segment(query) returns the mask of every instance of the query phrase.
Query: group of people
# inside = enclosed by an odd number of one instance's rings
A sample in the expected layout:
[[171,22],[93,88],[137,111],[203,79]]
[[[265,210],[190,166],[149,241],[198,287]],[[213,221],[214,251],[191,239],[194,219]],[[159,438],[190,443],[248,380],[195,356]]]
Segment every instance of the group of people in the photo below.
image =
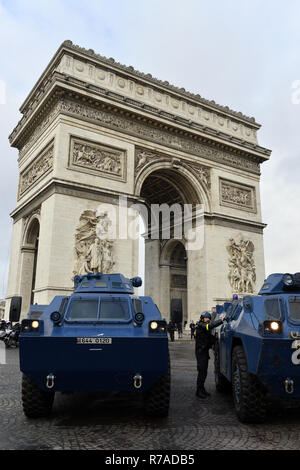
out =
[[[218,320],[214,320],[215,312],[213,308],[212,315],[210,312],[206,311],[201,314],[200,319],[196,323],[192,320],[189,326],[190,328],[191,339],[195,339],[195,352],[197,363],[197,369],[198,373],[197,378],[196,396],[200,398],[206,398],[211,395],[206,390],[204,385],[207,375],[209,359],[209,349],[214,345],[214,337],[211,333],[212,330],[222,324],[226,320],[226,316],[224,313]],[[174,334],[176,326],[173,322],[169,322],[168,327],[168,331],[170,335],[170,340],[174,342]],[[180,324],[180,330],[177,325],[178,333],[178,338],[182,337],[182,324]]]
[[[173,342],[175,339],[175,331],[179,332],[178,333],[178,339],[181,339],[183,335],[182,323],[181,322],[177,323],[170,321],[168,325],[168,334],[169,332],[171,342]],[[188,322],[185,322],[184,326],[186,326],[186,323]]]

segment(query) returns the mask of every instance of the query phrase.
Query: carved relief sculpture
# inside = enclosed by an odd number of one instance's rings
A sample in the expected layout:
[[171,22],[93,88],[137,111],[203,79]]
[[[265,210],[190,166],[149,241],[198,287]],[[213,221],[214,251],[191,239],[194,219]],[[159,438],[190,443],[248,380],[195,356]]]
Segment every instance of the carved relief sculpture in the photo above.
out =
[[[161,153],[148,151],[137,147],[135,157],[135,176],[151,161],[162,159],[166,161],[170,161],[173,159],[169,155],[165,155]],[[208,189],[210,188],[210,169],[204,166],[197,163],[191,162],[184,160],[176,159],[176,162],[179,166],[180,164],[187,165],[196,173],[198,178],[204,186]]]
[[27,167],[20,175],[19,194],[19,198],[28,190],[50,171],[52,170],[53,166],[54,150],[54,146],[52,142],[51,145],[44,149],[34,162]]
[[255,188],[249,186],[243,185],[225,180],[220,180],[220,201],[222,205],[223,205],[253,212],[256,212]]
[[238,242],[231,238],[227,247],[230,256],[229,263],[229,280],[233,292],[238,293],[254,293],[254,289],[256,278],[256,273],[254,261],[254,244],[249,240],[244,240],[241,236]]
[[73,138],[71,138],[70,155],[70,167],[91,173],[100,174],[107,177],[124,181],[126,177],[126,153],[123,151],[85,141]]
[[113,241],[107,238],[111,224],[111,222],[106,212],[97,215],[97,211],[87,210],[82,213],[80,218],[80,222],[75,235],[75,265],[73,274],[83,275],[89,272],[98,273],[96,272],[111,273],[115,264],[113,260]]

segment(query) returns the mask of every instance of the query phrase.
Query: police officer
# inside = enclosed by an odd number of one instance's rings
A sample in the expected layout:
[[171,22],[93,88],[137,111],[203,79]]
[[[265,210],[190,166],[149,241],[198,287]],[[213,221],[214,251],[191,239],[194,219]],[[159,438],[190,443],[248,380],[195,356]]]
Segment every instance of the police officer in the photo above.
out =
[[213,336],[211,334],[211,330],[216,327],[220,325],[225,319],[225,315],[220,319],[215,321],[211,321],[211,314],[208,312],[203,312],[197,325],[196,330],[196,338],[195,351],[197,362],[198,377],[197,378],[197,387],[196,396],[200,398],[205,398],[210,395],[205,389],[204,385],[207,375],[209,356],[209,349],[212,347],[214,340]]
[[175,326],[173,322],[171,321],[170,321],[167,328],[169,333],[171,342],[174,342],[174,338]]

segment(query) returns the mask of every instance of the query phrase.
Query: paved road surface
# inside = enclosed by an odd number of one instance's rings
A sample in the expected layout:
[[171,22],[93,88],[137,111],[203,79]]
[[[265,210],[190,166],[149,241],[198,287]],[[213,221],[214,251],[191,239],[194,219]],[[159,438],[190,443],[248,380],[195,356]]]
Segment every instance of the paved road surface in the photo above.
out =
[[143,416],[140,403],[123,395],[115,394],[104,395],[79,393],[69,396],[57,394],[52,416],[46,419],[28,420],[23,414],[20,402],[20,383],[21,379],[18,367],[18,350],[7,350],[7,365],[0,365],[0,449],[88,449],[111,450],[179,450],[183,451],[203,449],[220,449],[224,450],[235,449],[282,449],[295,450],[300,448],[300,411],[289,411],[282,414],[272,413],[264,425],[243,425],[237,420],[230,395],[222,395],[215,391],[213,377],[213,363],[211,359],[207,387],[212,396],[204,401],[195,397],[196,368],[193,343],[170,343],[170,349],[172,368],[172,388],[170,412],[168,419],[152,420]]

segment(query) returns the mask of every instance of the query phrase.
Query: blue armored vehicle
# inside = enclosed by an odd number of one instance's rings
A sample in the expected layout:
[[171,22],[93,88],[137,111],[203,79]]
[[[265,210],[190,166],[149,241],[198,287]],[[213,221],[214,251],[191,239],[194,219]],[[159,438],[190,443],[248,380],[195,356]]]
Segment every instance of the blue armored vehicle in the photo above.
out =
[[[37,305],[31,306],[28,317],[22,321],[19,340],[20,368],[23,374],[22,387],[22,395],[23,409],[26,416],[34,418],[48,415],[52,408],[55,392],[92,391],[117,391],[143,393],[146,415],[161,417],[168,415],[170,390],[170,371],[166,322],[162,318],[158,308],[150,297],[134,295],[134,287],[139,287],[142,282],[140,278],[129,279],[120,274],[103,274],[100,273],[74,277],[74,293],[69,296],[56,296],[49,305]],[[13,300],[10,308],[15,322],[20,314],[20,305]]]
[[257,296],[245,296],[241,299],[235,298],[232,301],[216,307],[217,316],[226,313],[226,322],[215,330],[215,380],[217,390],[224,391],[231,388],[237,416],[241,422],[264,422],[268,405],[273,402],[288,406],[300,406],[300,273],[293,274],[272,274],[265,281]]

